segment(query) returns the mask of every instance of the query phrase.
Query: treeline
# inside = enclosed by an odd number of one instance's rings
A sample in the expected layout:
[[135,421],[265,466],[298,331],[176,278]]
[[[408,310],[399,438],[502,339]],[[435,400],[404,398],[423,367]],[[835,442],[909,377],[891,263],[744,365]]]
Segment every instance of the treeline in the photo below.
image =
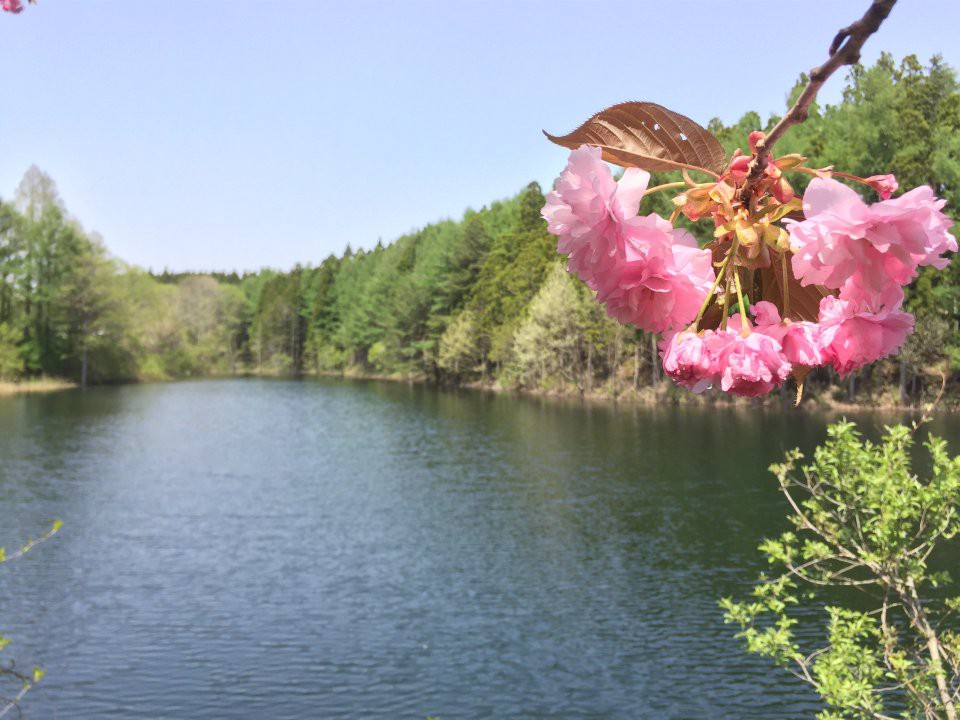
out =
[[142,270],[128,266],[109,256],[97,234],[87,232],[67,213],[51,178],[35,167],[29,168],[12,201],[0,204],[0,379],[9,381],[38,376],[52,376],[93,383],[167,378],[238,370],[250,306],[239,285],[219,282],[211,276],[186,276],[176,283],[165,283]]
[[[255,373],[291,375],[330,372],[421,377],[448,383],[478,382],[531,389],[622,394],[662,387],[655,338],[607,319],[587,288],[565,273],[540,214],[545,198],[535,182],[514,197],[403,236],[390,245],[332,255],[317,266],[244,274],[150,274],[109,258],[100,241],[67,215],[50,179],[32,167],[11,202],[0,204],[0,377],[11,379],[43,374],[102,382],[200,375]],[[960,89],[955,72],[935,58],[925,67],[911,56],[897,64],[886,54],[873,68],[854,68],[839,105],[813,109],[809,122],[792,130],[777,148],[779,152],[802,152],[814,166],[832,166],[862,176],[893,171],[903,188],[929,183],[955,214],[960,206]],[[943,272],[924,272],[909,290],[907,307],[917,315],[917,331],[899,357],[877,365],[843,383],[822,369],[807,382],[813,392],[831,392],[906,401],[923,396],[938,366],[960,367],[960,263]],[[732,153],[752,129],[769,128],[777,120],[749,113],[731,128],[713,120],[709,127]],[[651,196],[641,212],[671,213],[668,194]],[[692,229],[706,241],[710,229],[697,226]],[[654,184],[675,179],[667,174],[654,178]]]

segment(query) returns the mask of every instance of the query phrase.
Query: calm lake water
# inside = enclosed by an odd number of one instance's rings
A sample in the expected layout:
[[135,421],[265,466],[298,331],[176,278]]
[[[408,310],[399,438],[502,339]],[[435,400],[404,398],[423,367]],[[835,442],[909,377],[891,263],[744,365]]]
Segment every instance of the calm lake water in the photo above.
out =
[[[0,542],[11,546],[61,517],[66,525],[56,538],[0,571],[0,629],[15,640],[3,655],[46,666],[48,674],[23,706],[27,718],[396,718],[462,720],[485,718],[809,718],[817,705],[803,686],[742,652],[715,601],[723,595],[743,595],[763,563],[755,549],[761,538],[783,530],[785,506],[765,468],[789,447],[809,447],[822,439],[826,418],[796,411],[613,407],[449,392],[399,384],[236,380],[122,387],[0,399],[0,496],[4,502]],[[950,439],[960,439],[956,417],[933,425]]]

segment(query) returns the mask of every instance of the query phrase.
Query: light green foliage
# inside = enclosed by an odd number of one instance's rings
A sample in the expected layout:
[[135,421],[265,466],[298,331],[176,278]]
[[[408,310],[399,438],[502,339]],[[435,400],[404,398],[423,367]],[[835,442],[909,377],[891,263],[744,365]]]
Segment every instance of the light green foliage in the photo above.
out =
[[243,295],[237,287],[203,275],[155,277],[111,259],[97,234],[84,232],[77,221],[69,217],[52,180],[36,168],[30,168],[17,192],[16,205],[0,203],[0,378],[17,379],[38,375],[53,375],[92,383],[145,378],[153,379],[232,371],[241,350],[247,317]]
[[[827,707],[818,718],[889,718],[889,708],[907,708],[898,718],[955,718],[960,694],[960,644],[957,639],[959,599],[949,573],[934,570],[944,559],[957,556],[960,527],[960,457],[949,456],[945,441],[931,436],[924,445],[929,456],[926,477],[920,478],[912,469],[913,430],[903,426],[889,427],[879,443],[864,440],[851,422],[831,425],[828,440],[815,451],[812,463],[801,466],[802,454],[796,450],[787,454],[784,462],[771,467],[791,508],[790,519],[795,529],[763,542],[760,548],[776,573],[761,576],[749,601],[722,600],[726,620],[739,625],[748,650],[770,658],[808,683],[821,695]],[[822,593],[828,593],[826,642],[820,647],[808,647],[799,639],[797,607],[802,603],[823,602]]]
[[560,263],[554,263],[543,285],[529,306],[527,313],[514,335],[510,371],[521,385],[537,387],[554,380],[583,389],[587,383],[588,357],[592,347],[603,346],[603,340],[616,332],[616,325],[604,316],[592,293],[569,275]]
[[0,203],[0,348],[0,374],[5,380],[47,374],[94,383],[142,378],[153,379],[238,371],[250,363],[249,328],[255,311],[262,287],[274,274],[268,272],[242,279],[235,274],[147,274],[111,258],[96,233],[88,233],[68,214],[50,177],[31,167],[18,189],[14,203]]
[[373,368],[382,371],[387,366],[389,358],[389,352],[385,344],[381,341],[377,341],[369,348],[368,355],[368,361]]
[[475,367],[479,360],[479,348],[476,330],[476,318],[472,311],[467,310],[459,314],[447,327],[440,339],[438,357],[438,365],[455,378],[459,378],[462,374],[470,373]]
[[567,381],[573,381],[580,365],[581,325],[579,315],[580,297],[571,277],[559,263],[555,263],[541,288],[530,304],[528,314],[515,333],[513,346],[514,368],[522,384],[538,386],[548,377],[557,376]]

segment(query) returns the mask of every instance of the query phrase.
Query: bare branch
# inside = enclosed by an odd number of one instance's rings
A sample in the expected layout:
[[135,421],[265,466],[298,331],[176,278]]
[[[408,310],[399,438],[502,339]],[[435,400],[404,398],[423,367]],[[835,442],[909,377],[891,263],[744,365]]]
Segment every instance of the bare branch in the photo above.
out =
[[825,63],[811,70],[808,83],[793,106],[780,120],[766,137],[757,143],[756,156],[750,165],[749,174],[739,193],[740,202],[748,201],[753,187],[760,181],[769,162],[772,147],[789,128],[806,120],[809,113],[809,109],[820,89],[829,77],[842,66],[855,64],[859,61],[861,49],[868,37],[877,31],[890,12],[897,0],[874,0],[862,18],[837,33],[829,49],[829,58]]
[[56,534],[62,526],[61,521],[56,520],[50,530],[35,539],[29,539],[27,543],[14,552],[8,554],[0,547],[0,564],[16,560],[28,553],[34,547],[48,540]]
[[926,408],[919,419],[913,423],[912,432],[916,433],[919,428],[926,423],[931,420],[932,414],[941,402],[945,392],[947,384],[947,374],[941,370],[939,373],[941,377],[941,387],[933,402]]
[[27,693],[33,688],[33,684],[25,681],[21,689],[16,696],[6,702],[6,703],[0,710],[0,718],[2,718],[8,714],[11,710],[16,709],[20,713],[20,709],[19,704]]

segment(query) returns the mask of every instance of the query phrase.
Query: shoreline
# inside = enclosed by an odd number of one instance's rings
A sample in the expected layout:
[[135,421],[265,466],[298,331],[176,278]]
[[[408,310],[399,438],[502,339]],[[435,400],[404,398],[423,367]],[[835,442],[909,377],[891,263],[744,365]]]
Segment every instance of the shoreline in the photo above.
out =
[[[629,387],[615,394],[609,386],[582,392],[577,390],[507,388],[495,383],[476,381],[465,383],[438,383],[421,373],[411,374],[389,374],[325,371],[303,373],[303,378],[326,377],[353,380],[402,382],[444,389],[459,390],[528,398],[544,398],[556,400],[648,406],[668,405],[731,408],[763,407],[769,409],[786,409],[813,412],[846,412],[877,411],[921,414],[933,400],[933,396],[922,405],[904,405],[899,403],[882,401],[867,403],[845,401],[806,392],[799,405],[794,405],[793,388],[788,389],[789,396],[780,393],[761,398],[746,398],[717,393],[697,395],[675,385],[668,379],[663,379],[657,389],[649,385],[638,389]],[[946,397],[937,405],[936,412],[953,413],[960,410],[960,405],[950,405]]]
[[[909,413],[921,413],[933,398],[922,406],[883,401],[864,403],[846,401],[807,392],[798,406],[794,405],[792,388],[787,391],[789,395],[780,393],[762,398],[745,398],[716,393],[697,395],[676,386],[664,378],[659,387],[645,386],[639,389],[627,387],[615,393],[608,384],[585,392],[569,387],[546,389],[510,388],[494,383],[475,381],[464,383],[439,383],[423,373],[367,373],[352,371],[310,371],[298,376],[269,373],[243,372],[230,375],[220,374],[179,378],[147,378],[128,381],[118,384],[148,384],[196,380],[257,378],[290,379],[333,378],[346,380],[377,381],[413,384],[448,390],[461,390],[522,398],[542,398],[566,402],[575,401],[597,404],[656,406],[660,405],[735,408],[797,409],[809,412],[850,412],[873,411]],[[18,382],[0,381],[0,397],[80,389],[78,383],[58,378],[38,378]],[[960,410],[960,404],[950,404],[946,397],[935,410],[939,413],[953,413]]]

